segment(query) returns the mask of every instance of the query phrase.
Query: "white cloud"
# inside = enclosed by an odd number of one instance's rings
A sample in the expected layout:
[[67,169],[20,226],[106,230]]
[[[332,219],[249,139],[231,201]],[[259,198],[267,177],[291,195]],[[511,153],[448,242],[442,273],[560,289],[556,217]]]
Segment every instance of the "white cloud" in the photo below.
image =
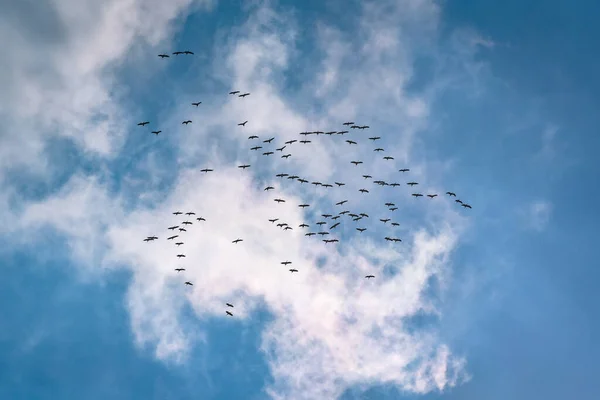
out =
[[550,220],[552,211],[552,205],[548,201],[542,200],[538,200],[531,203],[528,207],[524,214],[525,218],[525,223],[527,227],[536,231],[540,232],[544,230],[548,224]]
[[[113,68],[127,61],[138,61],[131,53],[142,45],[146,49],[163,44],[171,32],[170,24],[191,5],[192,0],[159,1],[155,0],[115,0],[99,2],[88,0],[77,1],[61,0],[30,5],[27,1],[14,3],[0,15],[0,36],[6,39],[0,68],[4,72],[0,78],[0,114],[5,122],[0,136],[3,142],[0,152],[0,175],[8,167],[26,167],[41,174],[52,167],[43,156],[46,140],[63,136],[76,143],[84,152],[109,157],[116,153],[132,120],[125,113],[120,102],[121,93],[112,73]],[[155,50],[148,50],[152,58],[156,57]],[[210,7],[212,1],[202,1]]]
[[[434,1],[404,1],[385,7],[371,3],[363,8],[356,39],[349,46],[348,35],[331,26],[321,29],[320,46],[329,50],[326,63],[298,93],[286,93],[278,78],[291,67],[298,33],[291,18],[269,7],[259,7],[246,24],[229,36],[215,66],[217,77],[232,76],[233,88],[253,93],[246,100],[231,96],[203,103],[203,123],[194,126],[193,136],[181,130],[179,161],[186,167],[176,173],[173,191],[166,194],[149,190],[141,195],[155,201],[128,211],[121,197],[110,192],[99,180],[76,175],[57,195],[25,208],[20,227],[31,230],[46,223],[67,236],[78,262],[91,266],[130,268],[134,275],[127,301],[137,344],[155,346],[156,356],[164,360],[185,361],[186,349],[203,336],[189,330],[181,319],[181,309],[189,303],[198,316],[224,315],[224,302],[234,302],[235,318],[247,318],[260,301],[265,303],[276,319],[263,331],[263,347],[276,382],[268,389],[273,398],[334,398],[349,386],[387,382],[420,394],[451,387],[467,378],[464,359],[454,355],[433,330],[412,332],[405,321],[416,314],[440,315],[436,302],[427,295],[431,280],[445,281],[450,255],[457,242],[463,225],[441,196],[435,202],[414,200],[405,186],[396,189],[374,187],[368,196],[359,196],[357,189],[365,185],[358,171],[372,174],[375,178],[406,183],[397,171],[399,165],[418,165],[411,172],[426,190],[443,190],[427,183],[432,173],[411,149],[416,133],[429,124],[431,95],[408,95],[403,88],[412,76],[414,32],[422,34],[416,43],[422,44],[434,37],[440,12]],[[307,201],[318,213],[336,210],[333,202],[349,198],[348,209],[371,214],[362,224],[370,229],[362,236],[354,236],[354,223],[346,218],[332,236],[341,238],[340,244],[326,245],[318,238],[307,238],[298,226],[305,218],[298,204]],[[310,137],[312,144],[288,146],[293,156],[289,161],[248,153],[248,135],[273,136],[277,144],[296,138],[301,130],[342,130],[340,123],[350,118],[373,126],[371,131],[351,133],[362,145],[348,148],[342,136]],[[388,213],[381,205],[391,197],[397,199],[401,215],[425,212],[435,216],[427,229],[401,226],[402,243],[391,245],[381,240],[382,224],[377,220]],[[75,41],[70,47],[83,51],[90,44],[116,40],[111,32],[120,32],[131,43],[136,35],[149,35],[153,45],[166,37],[140,28],[139,17],[133,15],[120,21],[121,30],[102,26],[92,37]],[[98,59],[81,55],[67,71],[85,76],[123,58],[128,46],[115,43],[99,52]],[[261,180],[272,182],[274,173],[283,169],[311,180],[347,182],[344,188],[321,189],[280,180],[274,192],[264,192]],[[181,248],[166,240],[167,228],[184,220],[171,214],[175,210],[194,211],[207,222],[196,222],[179,235],[185,243]],[[104,89],[83,85],[81,90],[70,86],[79,96],[81,108],[56,122],[60,127],[81,116],[91,116],[96,104],[85,88]],[[394,154],[397,164],[377,160],[364,138],[372,132],[382,135],[387,154]],[[160,6],[152,15],[166,25],[188,2]],[[106,17],[139,7],[145,11],[149,3],[121,3],[112,7]],[[189,104],[180,104],[165,122],[179,126]],[[106,151],[113,145],[95,139],[84,148]],[[275,217],[295,228],[285,232],[266,221]],[[292,275],[279,262],[290,259],[300,272]],[[233,162],[252,163],[250,171],[240,171]],[[360,157],[366,164],[355,169],[349,161]],[[314,97],[319,97],[320,107],[306,109]],[[141,239],[156,234],[160,240],[146,244]],[[396,274],[383,275],[390,265],[396,266]],[[210,166],[216,171],[205,175],[198,170]],[[286,204],[273,203],[276,196],[286,198]],[[179,265],[187,268],[179,275],[172,270]],[[250,120],[246,128],[237,127],[236,122]],[[362,278],[369,272],[378,277],[369,281]],[[72,20],[71,11],[62,10],[65,19]],[[328,258],[323,267],[316,266],[321,257]],[[94,15],[83,5],[82,15]],[[180,262],[174,255],[181,253],[187,256]],[[109,96],[101,100],[102,108],[110,101]],[[238,245],[230,243],[237,238],[245,239]],[[189,278],[194,287],[181,284]],[[149,168],[157,164],[149,158]]]

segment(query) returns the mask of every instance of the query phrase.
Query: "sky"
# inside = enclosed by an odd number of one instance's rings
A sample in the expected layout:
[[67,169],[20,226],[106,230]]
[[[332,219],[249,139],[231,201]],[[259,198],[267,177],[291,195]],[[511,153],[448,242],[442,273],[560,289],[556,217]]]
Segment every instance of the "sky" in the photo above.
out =
[[[597,2],[454,0],[305,1],[129,0],[26,0],[2,5],[0,71],[0,266],[0,399],[421,399],[598,399],[599,318],[598,263],[595,258],[600,168],[597,158],[600,97]],[[357,222],[343,215],[338,228],[327,228],[337,244],[304,235],[303,222],[313,231],[322,214],[343,210],[370,215]],[[340,135],[311,135],[309,144],[294,143],[268,157],[249,149],[253,144],[274,150],[305,131],[341,131],[346,120],[370,127]],[[310,181],[347,183],[342,187],[324,188],[275,177],[277,173],[295,174]],[[185,232],[166,230],[184,221],[174,210],[197,213]],[[473,209],[460,208],[445,192],[454,192]],[[195,53],[160,59],[159,54],[184,50]],[[288,232],[267,221],[273,217],[290,224]],[[437,198],[411,198],[410,193],[439,193]],[[376,179],[400,183],[400,187],[374,185]],[[299,273],[290,273],[280,262],[290,260]],[[184,244],[178,247],[166,237],[177,234]],[[227,93],[234,90],[252,93],[243,99]],[[384,217],[400,223],[396,228],[378,221]],[[403,239],[395,244],[382,239],[389,235]],[[393,202],[399,209],[390,212],[385,203]],[[160,239],[146,243],[143,239],[154,234]]]

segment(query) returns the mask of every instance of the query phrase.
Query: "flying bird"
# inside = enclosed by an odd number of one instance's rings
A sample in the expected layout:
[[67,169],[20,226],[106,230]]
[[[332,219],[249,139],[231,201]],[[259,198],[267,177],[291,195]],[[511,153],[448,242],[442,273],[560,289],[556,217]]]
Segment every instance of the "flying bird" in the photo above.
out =
[[411,187],[415,185],[419,185],[418,184],[417,182],[408,182],[407,185],[411,186]]
[[381,139],[381,137],[377,136],[373,137],[369,137],[369,140],[375,141]]
[[182,232],[186,232],[188,231],[184,228],[179,228],[179,231]]
[[232,308],[234,307],[232,304],[228,303],[225,304],[229,307],[233,307]]
[[185,120],[187,121],[184,121],[181,123],[186,125],[193,122],[190,120]]
[[251,135],[253,136],[249,136],[248,139],[258,139],[259,137],[255,135]]
[[165,54],[160,54],[157,56],[164,59],[165,58],[169,58],[169,55]]
[[183,254],[178,254],[177,257],[180,258],[184,258],[187,257]]
[[280,151],[282,152],[286,147],[286,145],[282,146],[284,147],[278,148],[275,150]]
[[364,193],[368,193],[370,192],[366,189],[359,189],[359,192]]
[[[290,157],[292,155],[290,154],[285,154],[287,155],[282,155],[281,158],[286,158],[286,159]],[[302,180],[300,180],[301,182],[302,184]]]
[[462,207],[471,209],[472,207],[470,205],[466,203],[462,203],[461,205]]
[[373,275],[368,275],[364,277],[367,279],[375,278],[375,276]]
[[343,125],[348,126],[355,124],[355,122],[347,122],[343,123]]
[[312,142],[309,140],[301,140],[299,143],[305,144],[310,143]]
[[290,272],[295,273],[293,272],[298,272],[298,270],[296,269],[289,269]]
[[363,163],[362,161],[352,161],[350,162],[356,166]]
[[262,148],[262,146],[256,146],[254,147],[253,147],[249,150],[257,150]]
[[192,102],[191,104],[194,106],[198,107],[202,102]]
[[288,265],[292,263],[293,262],[287,261],[281,262],[282,265]]
[[190,286],[194,286],[193,285],[191,282],[187,281],[186,280],[185,284]]
[[382,148],[377,148],[373,150],[376,152],[384,151],[384,149]]
[[197,217],[196,220],[199,221],[206,221],[206,219],[202,217]]
[[176,245],[179,246],[184,244],[184,242],[177,242]]
[[302,223],[304,224],[300,224],[299,227],[302,228],[309,227],[309,225]]
[[362,233],[363,232],[367,229],[365,228],[357,228],[355,229]]
[[243,98],[251,94],[249,93],[245,93],[238,96],[242,98]]
[[404,169],[400,169],[399,172],[407,172],[411,170],[407,168],[402,168]]
[[263,155],[268,156],[274,154],[274,152],[264,152]]
[[274,199],[274,201],[280,203],[285,202],[285,200],[277,198],[278,199]]
[[190,215],[195,215],[195,212],[186,212],[185,215],[192,216]]
[[275,188],[271,186],[267,186],[264,190],[265,191],[272,190]]
[[343,200],[337,203],[335,204],[338,205],[342,205],[348,202],[348,200]]
[[263,141],[265,143],[271,143],[274,139],[274,137],[271,138]]
[[356,145],[357,143],[357,142],[350,140],[346,140],[347,143],[351,145],[353,144]]
[[382,158],[385,160],[393,160],[394,158],[390,156],[386,156]]
[[245,126],[248,121],[247,120],[242,123],[239,123],[236,125],[241,126]]
[[168,237],[167,240],[172,240],[180,236],[178,235],[173,235],[175,236]]
[[182,53],[188,55],[193,55],[194,53],[188,50],[187,50]]
[[335,228],[341,224],[338,222],[336,223],[329,228],[330,230]]
[[309,207],[309,204],[300,204],[298,207],[302,208]]
[[285,143],[286,145],[290,145],[298,141],[296,140],[289,140],[291,141],[286,141]]
[[136,125],[140,126],[144,126],[149,124],[149,121],[143,121],[145,122],[141,122]]
[[239,238],[233,241],[232,242],[232,243],[236,244],[243,241],[243,239],[239,239]]
[[437,197],[437,194],[428,194],[427,196],[430,198],[434,198]]
[[452,192],[446,192],[446,194],[452,197],[456,197],[456,194]]
[[174,230],[178,228],[180,226],[176,225],[178,226],[172,226],[167,229],[171,230]]
[[269,219],[269,221],[273,223],[279,220],[280,219],[277,218],[273,219]]
[[246,165],[242,165],[238,166],[238,168],[245,169],[250,167],[252,165],[244,164]]
[[388,222],[389,221],[391,220],[389,219],[380,219],[380,221],[384,223],[384,224]]
[[184,271],[186,270],[183,268],[176,268],[175,271],[179,272]]
[[419,193],[414,193],[411,195],[417,198],[418,197],[422,197],[423,195]]
[[346,183],[334,182],[338,187],[344,186],[345,184]]
[[226,310],[226,314],[230,316],[234,316],[233,315],[231,312],[227,311]]
[[151,133],[155,134],[156,135],[160,134],[162,131],[160,130],[156,131],[152,131]]
[[173,212],[173,215],[180,215],[184,213],[180,211],[175,211],[177,212]]
[[234,95],[240,93],[240,91],[233,91],[229,92],[230,95]]
[[206,173],[211,172],[214,170],[212,169],[207,168],[205,169],[200,170],[200,171]]

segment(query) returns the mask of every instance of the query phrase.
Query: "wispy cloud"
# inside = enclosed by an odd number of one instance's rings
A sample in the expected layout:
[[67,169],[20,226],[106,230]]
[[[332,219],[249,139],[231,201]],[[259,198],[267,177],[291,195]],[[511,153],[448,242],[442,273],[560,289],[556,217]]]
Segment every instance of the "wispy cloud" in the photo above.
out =
[[539,232],[544,231],[550,220],[552,212],[552,205],[550,202],[543,200],[539,200],[532,202],[524,212],[525,222],[526,227],[534,230]]
[[[193,135],[180,126],[190,107],[188,103],[177,104],[163,123],[176,124],[171,136],[176,145],[178,163],[172,166],[173,188],[164,194],[157,186],[139,193],[153,203],[137,202],[133,210],[125,206],[124,193],[115,193],[101,178],[78,174],[50,198],[26,206],[16,230],[48,225],[67,237],[77,263],[96,269],[125,267],[134,273],[127,300],[137,344],[152,345],[158,358],[183,362],[188,348],[203,336],[188,329],[181,319],[182,308],[189,304],[199,317],[224,314],[223,303],[235,302],[235,318],[247,318],[263,302],[275,318],[263,331],[263,347],[276,382],[267,390],[273,398],[335,398],[351,385],[387,382],[418,394],[451,387],[468,378],[463,357],[455,356],[434,330],[409,330],[407,319],[418,314],[440,315],[438,304],[429,294],[431,280],[445,281],[449,258],[464,229],[460,219],[443,198],[413,202],[397,167],[417,164],[411,171],[423,190],[442,192],[422,157],[411,149],[418,132],[429,125],[433,91],[410,95],[404,88],[413,76],[415,44],[434,43],[440,10],[434,1],[366,2],[357,19],[355,38],[331,25],[320,24],[316,45],[325,51],[325,63],[316,68],[310,81],[294,92],[287,89],[280,79],[293,70],[299,36],[293,16],[265,4],[253,9],[248,21],[223,40],[213,66],[217,80],[230,79],[231,88],[253,93],[245,99],[214,92],[202,106],[202,124],[194,124]],[[76,58],[70,63],[57,59],[53,64],[62,89],[45,90],[37,80],[18,100],[19,104],[37,99],[28,115],[5,109],[20,121],[30,117],[41,133],[53,128],[80,144],[83,154],[91,151],[109,157],[119,149],[128,121],[109,94],[113,83],[104,73],[111,64],[122,62],[141,36],[153,51],[168,40],[170,22],[190,5],[187,1],[154,4],[131,2],[96,8],[66,3],[56,11],[62,20],[73,22],[68,42],[62,55]],[[248,152],[248,136],[274,137],[278,147],[304,130],[341,130],[341,122],[350,119],[370,124],[395,162],[383,162],[357,133],[361,146],[349,147],[341,135],[311,137],[313,144],[288,146],[293,156],[288,160]],[[361,222],[369,231],[356,237],[353,222],[344,220],[339,228],[340,243],[334,246],[306,237],[298,225],[308,218],[297,205],[308,200],[315,214],[337,210],[334,202],[348,198],[348,207],[371,214]],[[402,224],[398,231],[404,242],[392,245],[379,241],[382,228],[379,219],[390,213],[381,206],[390,197],[408,199],[398,206],[403,214],[435,214],[425,229]],[[184,221],[171,215],[174,210],[193,211],[207,220],[196,221],[180,236],[185,244],[178,248],[168,240],[166,227]],[[314,180],[347,182],[344,188],[322,189],[281,180],[273,182],[275,172],[284,170]],[[361,170],[388,181],[402,181],[399,189],[371,187],[370,196],[359,196]],[[295,228],[285,232],[266,221],[275,217]],[[99,131],[87,131],[99,115],[109,115]],[[279,262],[290,259],[300,272],[292,276]],[[151,172],[166,168],[149,159],[143,162]],[[86,22],[96,27],[96,13],[100,22],[93,34],[84,34]],[[145,244],[141,239],[156,233],[160,241]],[[250,171],[239,171],[235,163],[252,163]],[[195,283],[191,289],[182,285],[183,277]],[[265,183],[274,184],[274,192],[263,192]],[[172,270],[181,264],[187,270],[179,275]],[[356,168],[349,163],[358,158],[365,164]],[[286,204],[273,203],[276,196],[286,198]],[[363,277],[370,272],[378,277],[367,282]],[[187,255],[180,264],[174,256],[179,253]],[[216,170],[206,175],[199,170],[207,167]],[[248,125],[242,129],[236,124],[247,119]],[[65,112],[58,113],[59,104],[66,104]],[[238,245],[230,243],[237,238],[245,239]],[[86,51],[100,45],[98,52]]]

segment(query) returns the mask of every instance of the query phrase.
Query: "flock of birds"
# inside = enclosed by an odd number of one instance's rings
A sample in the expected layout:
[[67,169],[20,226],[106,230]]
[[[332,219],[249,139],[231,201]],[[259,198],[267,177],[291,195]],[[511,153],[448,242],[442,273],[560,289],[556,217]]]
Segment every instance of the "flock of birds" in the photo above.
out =
[[[343,135],[351,133],[348,129],[363,130],[371,128],[367,125],[359,125],[352,121],[347,121],[342,124],[346,130],[322,131],[305,131],[298,134],[304,138],[286,141],[282,146],[272,150],[262,146],[271,145],[275,137],[270,138],[262,141],[263,145],[257,145],[250,147],[250,151],[266,150],[261,154],[268,157],[278,151],[282,153],[281,158],[287,159],[293,155],[284,151],[297,142],[306,145],[313,142],[306,138],[312,135]],[[340,241],[336,238],[330,239],[324,238],[342,223],[338,220],[344,216],[351,217],[353,222],[358,222],[365,218],[371,218],[365,213],[356,213],[344,209],[344,210],[321,215],[323,219],[314,224],[320,228],[318,232],[310,231],[304,234],[308,237],[320,235],[324,243],[336,243]],[[178,233],[167,237],[167,240],[179,240],[174,244],[178,247],[184,244],[180,236],[187,232],[186,227],[194,223],[189,220],[194,218],[198,224],[207,220],[203,217],[197,217],[194,211],[185,212],[186,220],[167,228],[171,232],[177,229]],[[325,188],[341,187],[346,185],[342,182],[326,183],[304,179],[297,175],[292,175],[285,173],[280,173],[274,176],[281,179],[295,180],[301,184],[307,183]],[[288,223],[278,222],[279,218],[268,219],[268,221],[285,231],[294,229]],[[395,187],[402,186],[396,182],[390,183],[380,180],[372,180],[376,185]],[[234,90],[228,94],[242,98],[249,97],[251,93]],[[466,209],[472,209],[471,205],[459,199],[453,201]],[[386,201],[385,206],[391,211],[398,210],[394,203]],[[171,53],[175,55],[193,55],[193,52],[187,50]],[[401,242],[401,238],[386,236],[385,240],[391,242]],[[335,207],[340,207],[349,202],[346,198],[335,203]],[[156,236],[148,236],[143,241],[148,242],[160,239]],[[405,184],[412,188],[420,184],[411,180]],[[372,136],[367,138],[374,143],[382,138],[379,136]],[[303,223],[297,227],[304,230],[310,228],[309,224]],[[357,141],[348,139],[344,141],[350,145],[358,145]],[[426,197],[433,199],[437,197],[438,193],[427,193]],[[385,148],[377,147],[372,151],[377,153],[384,152]],[[237,166],[243,170],[250,168],[250,163]],[[402,174],[410,172],[410,168],[402,168],[398,170]],[[423,197],[422,193],[415,192],[410,195],[416,198]],[[231,244],[237,244],[243,242],[243,238],[236,238]],[[364,163],[359,160],[354,160],[350,163],[356,166]],[[297,206],[303,209],[310,207],[310,204],[303,203]],[[144,121],[137,124],[142,127],[149,125],[150,121]],[[380,222],[386,224],[392,220],[389,218],[381,218]],[[360,234],[368,229],[363,227],[355,227]],[[384,160],[388,161],[395,160],[393,156],[383,156]],[[286,199],[274,198],[275,203],[284,203]],[[253,135],[248,137],[248,140],[259,140],[259,136]],[[206,173],[213,172],[212,168],[205,168],[200,171]],[[287,260],[280,263],[286,267],[293,263]],[[456,198],[455,192],[447,191],[446,195]],[[263,191],[275,190],[274,186],[266,186]],[[160,59],[169,58],[169,54],[159,54]],[[178,216],[183,215],[183,211],[174,211],[173,215]],[[371,175],[363,174],[362,176],[365,180],[372,179]],[[299,273],[298,269],[291,267],[288,272]],[[202,102],[191,102],[192,106],[198,107]],[[245,127],[248,120],[237,124],[238,126]],[[180,259],[185,258],[185,254],[181,253],[175,256]],[[361,188],[360,193],[369,193],[369,189]],[[396,227],[401,224],[391,221],[390,226]],[[174,271],[183,272],[186,268],[178,267]],[[364,277],[371,280],[375,275],[369,274]],[[181,123],[187,125],[194,121],[186,120]],[[150,131],[157,136],[162,130]],[[193,286],[193,282],[185,281],[185,285]],[[227,307],[234,308],[234,304],[226,303]],[[232,312],[226,310],[226,315],[233,316]],[[331,224],[327,230],[322,226]]]

